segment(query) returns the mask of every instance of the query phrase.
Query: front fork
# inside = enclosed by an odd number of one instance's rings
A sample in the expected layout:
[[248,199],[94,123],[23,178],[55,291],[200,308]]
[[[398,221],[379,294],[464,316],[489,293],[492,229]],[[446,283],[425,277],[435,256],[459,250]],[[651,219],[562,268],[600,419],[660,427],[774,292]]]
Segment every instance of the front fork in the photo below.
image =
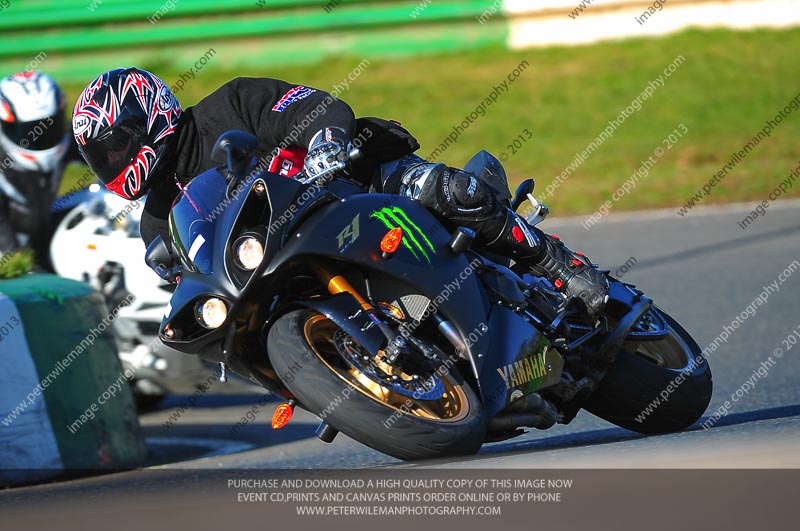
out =
[[344,276],[334,273],[324,266],[320,264],[314,264],[313,271],[318,278],[327,288],[331,295],[337,295],[343,293],[347,293],[353,297],[370,319],[371,324],[366,325],[369,326],[376,325],[386,337],[388,343],[386,349],[387,360],[391,363],[395,362],[405,344],[405,340],[386,323],[381,315],[370,302],[361,295],[349,282]]
[[[331,295],[337,295],[343,293],[347,293],[353,297],[370,319],[371,323],[378,327],[387,339],[387,346],[385,350],[386,360],[393,365],[401,355],[409,352],[409,347],[405,337],[391,328],[386,322],[382,312],[378,310],[352,286],[344,276],[334,273],[324,265],[316,263],[312,266],[312,270],[319,280],[324,284]],[[453,324],[445,319],[437,312],[433,312],[432,317],[436,320],[438,329],[453,346],[459,355],[464,356],[467,348],[462,337]],[[412,342],[420,349],[424,347],[412,338]]]

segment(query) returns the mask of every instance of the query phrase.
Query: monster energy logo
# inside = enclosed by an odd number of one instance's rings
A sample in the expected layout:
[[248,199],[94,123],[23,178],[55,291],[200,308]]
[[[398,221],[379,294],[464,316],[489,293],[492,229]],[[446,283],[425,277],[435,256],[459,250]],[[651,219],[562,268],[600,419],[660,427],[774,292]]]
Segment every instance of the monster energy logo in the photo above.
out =
[[385,207],[380,210],[373,212],[369,217],[380,219],[388,229],[393,229],[399,227],[403,232],[402,243],[414,256],[417,260],[421,260],[420,255],[430,264],[430,258],[428,251],[436,253],[435,249],[432,243],[424,233],[408,216],[400,207]]

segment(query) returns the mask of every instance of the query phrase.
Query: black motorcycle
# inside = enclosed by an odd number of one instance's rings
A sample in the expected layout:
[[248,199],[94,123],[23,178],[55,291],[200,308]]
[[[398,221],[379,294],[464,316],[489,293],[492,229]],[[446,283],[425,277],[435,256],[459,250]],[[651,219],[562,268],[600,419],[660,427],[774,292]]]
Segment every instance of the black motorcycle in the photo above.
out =
[[[322,418],[316,435],[329,443],[339,431],[377,450],[404,460],[476,453],[483,443],[519,436],[527,426],[542,429],[571,421],[581,408],[622,427],[646,434],[682,430],[700,418],[709,403],[712,387],[710,369],[693,337],[633,285],[609,278],[611,289],[604,317],[590,322],[575,299],[568,299],[545,280],[500,257],[487,255],[473,245],[474,233],[465,227],[450,232],[421,204],[399,196],[369,193],[350,180],[323,175],[315,180],[290,179],[264,171],[252,155],[257,140],[246,132],[232,131],[220,136],[211,156],[223,165],[195,177],[175,202],[169,218],[171,243],[158,238],[147,248],[147,264],[176,287],[159,333],[166,346],[216,362],[285,398],[273,417],[273,428],[283,427],[297,404]],[[533,189],[533,180],[523,181],[512,201],[502,164],[483,151],[466,168],[497,189],[501,199],[516,209]]]

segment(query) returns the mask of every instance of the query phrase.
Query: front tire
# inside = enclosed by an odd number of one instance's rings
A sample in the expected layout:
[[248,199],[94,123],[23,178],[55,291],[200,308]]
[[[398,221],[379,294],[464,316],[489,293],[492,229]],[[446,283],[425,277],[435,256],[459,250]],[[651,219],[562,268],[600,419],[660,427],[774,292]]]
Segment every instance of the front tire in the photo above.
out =
[[328,424],[367,446],[400,459],[411,460],[448,456],[474,454],[480,447],[486,435],[486,422],[479,398],[453,365],[440,373],[444,394],[440,400],[416,400],[393,391],[390,387],[379,383],[348,361],[342,345],[352,348],[361,348],[334,323],[318,313],[300,310],[283,315],[271,328],[268,338],[268,350],[271,363],[285,385],[305,408],[323,418]]
[[669,332],[666,337],[657,341],[626,342],[606,375],[583,407],[591,413],[621,427],[644,434],[666,433],[682,430],[694,424],[704,413],[710,401],[713,388],[711,370],[699,347],[690,334],[666,313],[660,312],[669,325]]

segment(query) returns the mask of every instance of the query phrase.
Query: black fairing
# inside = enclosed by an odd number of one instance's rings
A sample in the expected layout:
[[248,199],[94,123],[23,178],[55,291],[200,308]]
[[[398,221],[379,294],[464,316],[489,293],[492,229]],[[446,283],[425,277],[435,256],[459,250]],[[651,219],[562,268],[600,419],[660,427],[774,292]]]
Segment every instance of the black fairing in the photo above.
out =
[[[542,337],[536,329],[513,312],[499,310],[489,301],[476,268],[487,262],[471,252],[456,254],[447,246],[452,236],[420,203],[399,196],[364,193],[362,189],[346,181],[336,181],[324,187],[306,185],[268,172],[241,177],[232,194],[225,193],[230,186],[219,169],[210,170],[194,178],[179,198],[169,219],[176,254],[185,265],[159,333],[166,346],[213,361],[227,361],[235,370],[238,362],[232,354],[234,339],[244,332],[260,331],[257,322],[269,322],[270,316],[281,310],[270,308],[274,297],[295,275],[310,263],[340,261],[343,269],[356,269],[389,280],[435,302],[440,314],[452,323],[464,338],[470,337],[465,355],[480,390],[482,378],[486,377],[493,391],[483,393],[487,412],[492,415],[507,405],[512,389],[499,388],[503,368],[530,354],[529,342]],[[264,259],[255,270],[244,275],[232,260],[232,244],[241,230],[254,222],[267,228]],[[289,305],[310,307],[330,317],[354,335],[361,329],[343,320],[359,308],[351,296],[320,297],[291,301]],[[225,300],[229,313],[223,325],[213,330],[201,327],[194,313],[198,302],[211,296]],[[384,258],[379,246],[386,233],[399,226],[406,238],[391,258]],[[381,344],[375,328],[358,336],[367,350],[377,350]],[[513,282],[514,274],[504,268],[495,272],[497,287]],[[163,334],[168,324],[173,337]]]
[[[410,199],[384,194],[361,194],[347,197],[321,208],[310,220],[294,231],[284,247],[270,262],[263,274],[270,275],[303,256],[322,256],[339,259],[369,269],[377,270],[410,286],[416,292],[434,300],[440,297],[441,303],[436,306],[452,321],[464,336],[484,324],[489,305],[476,275],[471,272],[470,262],[466,254],[455,255],[447,246],[451,235],[422,205]],[[382,258],[378,243],[390,229],[379,214],[388,210],[415,234],[408,242],[413,251],[403,245],[391,259]],[[473,359],[478,373],[488,350],[488,337],[483,337],[472,346]],[[357,219],[359,227],[358,237],[351,241],[340,240],[339,235]],[[457,291],[453,283],[458,280],[460,284]]]
[[[164,322],[173,321],[177,315],[203,296],[219,296],[232,305],[247,291],[273,277],[282,269],[313,255],[343,260],[356,265],[379,270],[404,282],[432,300],[442,296],[441,310],[467,334],[485,320],[488,304],[475,275],[469,274],[469,261],[466,255],[456,255],[446,247],[451,236],[426,209],[410,199],[381,194],[362,194],[339,198],[330,190],[335,190],[341,195],[352,194],[360,189],[345,182],[338,183],[312,194],[312,187],[277,175],[265,173],[252,180],[253,184],[261,180],[266,183],[268,210],[267,227],[272,227],[265,243],[265,259],[245,285],[239,285],[232,271],[229,243],[244,203],[252,193],[249,186],[235,197],[225,195],[226,182],[221,172],[214,168],[194,178],[174,206],[170,218],[170,227],[176,252],[185,267]],[[410,231],[406,246],[402,246],[392,259],[386,260],[381,257],[379,243],[390,227],[383,220],[401,220]],[[204,343],[221,341],[224,336],[225,326],[213,331],[197,330],[198,338],[193,334],[177,337],[169,343],[192,343],[194,348],[201,335]],[[355,238],[340,241],[340,235],[358,217],[359,230]],[[467,270],[458,291],[442,289]],[[475,345],[476,352],[487,353],[486,336]],[[310,205],[315,207],[314,216],[304,214]]]

